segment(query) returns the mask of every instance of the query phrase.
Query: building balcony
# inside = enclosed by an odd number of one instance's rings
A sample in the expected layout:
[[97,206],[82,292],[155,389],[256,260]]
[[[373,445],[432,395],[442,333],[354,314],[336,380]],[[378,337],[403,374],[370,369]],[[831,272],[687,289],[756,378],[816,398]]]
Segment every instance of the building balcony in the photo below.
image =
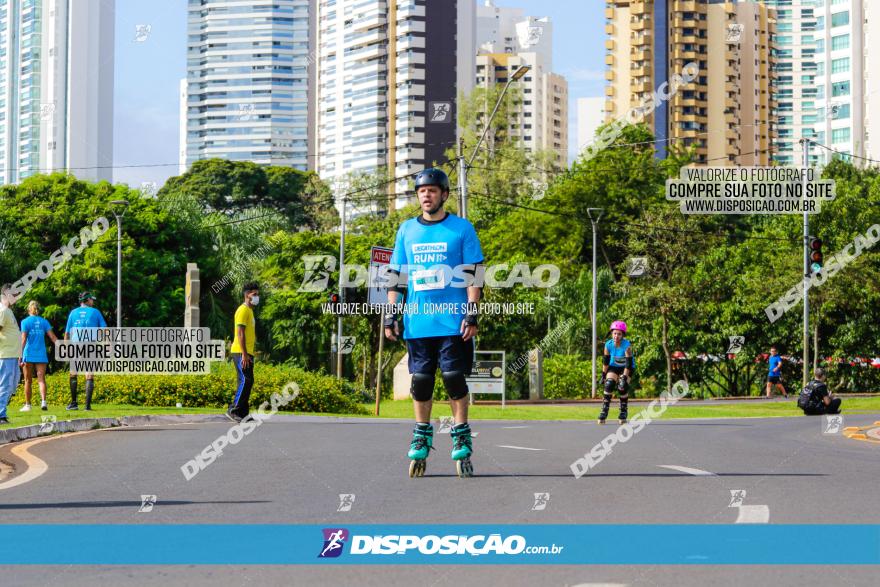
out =
[[637,32],[644,31],[652,29],[652,24],[650,20],[646,19],[640,19],[635,21],[631,22],[631,30]]
[[649,80],[644,82],[632,82],[630,85],[630,90],[635,93],[642,93],[651,94],[654,90],[653,84]]
[[648,3],[643,1],[636,2],[630,2],[630,13],[633,15],[650,15],[653,11],[648,7]]
[[378,12],[360,20],[356,20],[349,26],[351,31],[364,31],[372,28],[387,25],[387,20],[385,12]]
[[635,61],[651,61],[653,58],[653,53],[651,47],[647,45],[636,45],[631,48],[630,53],[630,58]]
[[701,22],[694,18],[689,18],[685,19],[677,15],[670,20],[670,26],[673,28],[699,28]]
[[397,51],[404,51],[411,48],[417,48],[424,49],[426,46],[426,37],[407,37],[402,39],[398,36]]
[[425,11],[426,9],[424,5],[417,5],[413,3],[408,3],[397,10],[397,14],[398,22],[414,17],[425,17],[426,15]]
[[679,31],[675,31],[672,36],[672,42],[674,46],[689,43],[695,44],[699,43],[704,40],[694,34],[684,34]]

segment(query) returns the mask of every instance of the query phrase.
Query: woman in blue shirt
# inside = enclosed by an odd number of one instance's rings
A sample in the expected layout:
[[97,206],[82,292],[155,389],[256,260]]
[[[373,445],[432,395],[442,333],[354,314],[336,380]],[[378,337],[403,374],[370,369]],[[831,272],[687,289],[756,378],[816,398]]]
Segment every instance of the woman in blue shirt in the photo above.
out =
[[37,301],[31,300],[27,308],[29,316],[22,321],[21,325],[22,345],[23,349],[21,363],[24,377],[25,397],[25,403],[20,411],[26,412],[31,410],[33,372],[30,366],[33,366],[37,377],[41,398],[41,409],[45,411],[48,407],[46,399],[47,387],[45,378],[48,361],[45,342],[45,336],[49,337],[53,344],[57,339],[49,322],[44,318],[40,316],[41,308]]
[[623,337],[628,329],[626,323],[618,320],[612,323],[610,331],[611,337],[606,343],[604,351],[602,380],[603,388],[603,405],[598,420],[598,424],[604,424],[607,418],[614,388],[617,387],[620,403],[620,411],[619,420],[620,424],[626,423],[628,418],[628,388],[630,379],[635,367],[631,342]]

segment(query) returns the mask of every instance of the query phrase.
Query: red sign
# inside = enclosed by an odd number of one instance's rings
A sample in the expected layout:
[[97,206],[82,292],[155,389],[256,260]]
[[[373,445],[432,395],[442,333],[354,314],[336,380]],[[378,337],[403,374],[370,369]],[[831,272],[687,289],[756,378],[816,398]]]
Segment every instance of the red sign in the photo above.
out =
[[371,247],[371,262],[374,264],[389,264],[394,250],[380,247]]

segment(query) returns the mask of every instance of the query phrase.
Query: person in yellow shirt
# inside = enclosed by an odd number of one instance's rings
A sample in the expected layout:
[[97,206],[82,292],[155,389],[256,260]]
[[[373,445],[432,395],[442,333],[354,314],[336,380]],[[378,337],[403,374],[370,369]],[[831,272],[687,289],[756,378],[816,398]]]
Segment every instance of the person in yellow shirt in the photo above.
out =
[[237,373],[237,388],[233,400],[226,413],[227,417],[231,420],[239,422],[249,414],[249,398],[254,381],[253,366],[255,343],[255,319],[253,310],[260,302],[258,283],[248,283],[243,286],[244,301],[235,311],[233,342],[230,350],[232,361],[236,367]]
[[16,390],[20,378],[19,363],[21,355],[21,335],[17,321],[10,307],[17,300],[9,290],[11,286],[6,283],[0,290],[0,424],[8,424],[7,413],[7,403]]

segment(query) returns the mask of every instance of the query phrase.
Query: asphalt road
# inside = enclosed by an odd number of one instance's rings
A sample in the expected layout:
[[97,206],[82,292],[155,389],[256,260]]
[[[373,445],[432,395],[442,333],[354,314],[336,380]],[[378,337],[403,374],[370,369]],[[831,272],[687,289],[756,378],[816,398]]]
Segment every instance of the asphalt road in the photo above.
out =
[[[28,449],[49,466],[45,473],[29,482],[0,491],[0,537],[7,547],[39,548],[39,544],[11,545],[3,536],[2,524],[261,524],[476,524],[732,524],[742,515],[741,508],[730,507],[732,489],[745,491],[744,505],[756,511],[759,523],[880,524],[880,446],[822,432],[821,418],[656,421],[613,451],[587,475],[575,480],[569,466],[617,427],[578,422],[473,422],[476,478],[458,479],[449,456],[449,434],[437,434],[425,478],[408,479],[406,454],[412,425],[407,422],[277,416],[254,431],[188,482],[179,467],[231,427],[224,423],[102,430],[52,439]],[[2,585],[270,585],[311,584],[376,585],[636,585],[876,585],[877,567],[707,566],[510,566],[354,567],[190,566],[110,567],[46,565],[0,569]],[[847,415],[846,426],[867,425],[880,419],[880,415]],[[0,458],[22,473],[27,466],[0,446]],[[144,493],[158,496],[152,512],[139,512]],[[339,511],[341,494],[355,495],[350,511]],[[536,507],[536,493],[550,494],[544,508]],[[801,549],[803,544],[779,544],[778,549]]]

